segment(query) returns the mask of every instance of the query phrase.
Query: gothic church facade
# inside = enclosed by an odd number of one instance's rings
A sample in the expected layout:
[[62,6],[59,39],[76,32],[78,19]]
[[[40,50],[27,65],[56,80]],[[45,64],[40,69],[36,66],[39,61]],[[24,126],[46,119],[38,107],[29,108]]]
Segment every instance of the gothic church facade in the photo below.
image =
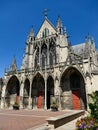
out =
[[29,109],[50,109],[51,104],[52,100],[56,101],[59,107],[59,109],[88,109],[89,95],[91,93],[96,90],[98,90],[97,81],[98,83],[98,53],[95,47],[94,39],[87,38],[85,42],[77,45],[71,46],[68,40],[67,32],[63,28],[61,19],[58,17],[57,23],[56,27],[51,23],[47,17],[45,17],[41,26],[36,36],[34,35],[34,31],[32,27],[31,30],[29,34],[27,39],[26,44],[25,54],[22,61],[22,65],[19,71],[17,68],[15,57],[9,71],[5,71],[4,81],[3,83],[1,99],[1,108],[10,108],[10,110],[15,102],[19,103],[20,107],[20,108]]

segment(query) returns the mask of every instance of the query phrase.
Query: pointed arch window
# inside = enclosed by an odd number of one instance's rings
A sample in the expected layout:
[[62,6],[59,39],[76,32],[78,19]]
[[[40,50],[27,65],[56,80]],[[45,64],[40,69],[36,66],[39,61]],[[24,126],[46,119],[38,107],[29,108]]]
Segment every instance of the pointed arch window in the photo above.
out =
[[42,46],[41,50],[42,56],[42,68],[46,67],[44,66],[47,65],[47,45],[44,43]]
[[49,60],[50,66],[51,66],[56,63],[56,46],[54,42],[51,42],[49,46]]
[[46,28],[43,30],[42,37],[44,38],[48,36],[49,36],[49,30],[50,29]]

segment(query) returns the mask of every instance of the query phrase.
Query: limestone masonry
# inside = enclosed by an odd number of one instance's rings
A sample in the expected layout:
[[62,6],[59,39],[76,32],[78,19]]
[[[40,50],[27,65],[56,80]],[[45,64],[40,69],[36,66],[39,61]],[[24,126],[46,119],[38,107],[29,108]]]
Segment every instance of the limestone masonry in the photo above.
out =
[[9,71],[5,71],[5,74],[3,82],[1,100],[1,108],[11,108],[15,102],[19,103],[20,108],[29,109],[50,109],[52,101],[58,104],[59,109],[88,109],[88,102],[90,101],[89,94],[98,89],[98,53],[95,46],[94,38],[90,39],[89,34],[85,42],[77,45],[71,46],[68,40],[66,29],[63,29],[62,22],[59,16],[58,18],[56,28],[45,15],[43,22],[38,31],[37,35],[35,37],[33,28],[32,27],[27,39],[26,44],[25,54],[22,60],[22,65],[20,69],[21,70],[17,70],[16,60],[15,57]]

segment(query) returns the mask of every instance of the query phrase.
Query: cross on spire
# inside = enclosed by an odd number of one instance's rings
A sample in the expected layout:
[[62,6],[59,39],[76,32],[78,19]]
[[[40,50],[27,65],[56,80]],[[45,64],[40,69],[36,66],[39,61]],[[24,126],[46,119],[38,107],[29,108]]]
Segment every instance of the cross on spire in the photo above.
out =
[[44,9],[43,13],[45,18],[46,16],[47,18],[48,13],[48,9]]

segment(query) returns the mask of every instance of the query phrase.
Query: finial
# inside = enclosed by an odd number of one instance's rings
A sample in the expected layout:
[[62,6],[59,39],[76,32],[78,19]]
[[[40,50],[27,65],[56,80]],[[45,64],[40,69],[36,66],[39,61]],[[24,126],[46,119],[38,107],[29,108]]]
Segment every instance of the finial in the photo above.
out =
[[7,71],[5,66],[4,71],[5,74]]
[[87,38],[90,39],[90,33],[88,32]]
[[48,9],[44,9],[43,13],[45,18],[46,17],[47,17],[49,9],[48,11]]
[[62,22],[59,15],[58,14],[57,26],[57,27],[62,28]]
[[31,36],[34,36],[34,31],[33,26],[32,24],[31,29],[29,35],[29,36],[33,37]]
[[64,27],[64,35],[66,35],[66,27]]
[[16,64],[16,57],[14,53],[13,59],[13,63],[11,64]]
[[91,42],[92,40],[92,45],[94,42],[94,38],[93,36]]
[[94,47],[95,48],[96,48],[95,44],[94,37],[92,37],[91,42],[91,43]]
[[88,35],[86,37],[86,42],[88,43],[90,40],[90,33],[88,33]]

